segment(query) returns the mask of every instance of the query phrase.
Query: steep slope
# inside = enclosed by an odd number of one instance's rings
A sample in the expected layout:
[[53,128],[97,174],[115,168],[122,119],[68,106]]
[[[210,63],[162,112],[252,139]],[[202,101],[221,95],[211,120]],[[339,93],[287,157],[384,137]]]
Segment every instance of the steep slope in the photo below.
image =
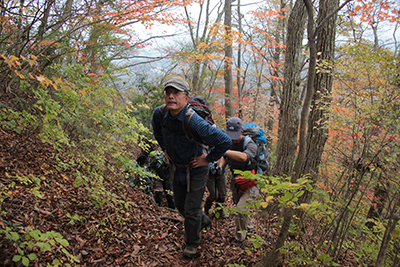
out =
[[[252,248],[250,241],[245,248],[237,248],[229,246],[234,232],[234,216],[221,220],[214,219],[212,229],[202,231],[202,242],[199,256],[190,261],[181,256],[184,245],[183,219],[177,212],[155,206],[153,201],[136,189],[126,185],[124,174],[114,175],[117,171],[103,174],[103,188],[82,185],[83,180],[76,175],[79,164],[71,165],[65,156],[58,154],[50,145],[42,143],[36,132],[26,132],[19,134],[12,131],[0,130],[0,210],[1,214],[0,231],[0,266],[15,266],[13,259],[17,261],[17,265],[45,266],[49,264],[70,262],[73,266],[226,266],[230,263],[249,265],[257,261],[259,254],[267,251],[269,246],[266,242],[258,249]],[[259,217],[255,224],[259,235],[267,240],[275,230],[266,229],[270,223]]]

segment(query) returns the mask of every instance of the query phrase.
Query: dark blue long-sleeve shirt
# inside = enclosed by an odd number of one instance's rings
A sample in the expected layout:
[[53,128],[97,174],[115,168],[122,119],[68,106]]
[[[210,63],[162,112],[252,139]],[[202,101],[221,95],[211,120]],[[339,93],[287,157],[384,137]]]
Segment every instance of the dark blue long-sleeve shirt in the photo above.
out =
[[[183,121],[188,108],[186,105],[174,119],[167,108],[163,119],[160,120],[159,111],[159,107],[157,107],[153,114],[153,117],[151,121],[154,136],[163,150],[165,151],[175,164],[182,165],[187,165],[192,157],[194,157],[202,155],[204,148],[189,141],[186,137],[183,128]],[[209,145],[212,148],[206,158],[210,162],[215,161],[222,157],[232,144],[231,139],[222,131],[212,126],[196,113],[194,113],[189,122],[189,126],[190,130],[199,142]],[[174,177],[175,181],[181,184],[186,184],[186,168],[179,168],[178,166]],[[192,176],[205,170],[207,166],[190,169],[190,175]]]

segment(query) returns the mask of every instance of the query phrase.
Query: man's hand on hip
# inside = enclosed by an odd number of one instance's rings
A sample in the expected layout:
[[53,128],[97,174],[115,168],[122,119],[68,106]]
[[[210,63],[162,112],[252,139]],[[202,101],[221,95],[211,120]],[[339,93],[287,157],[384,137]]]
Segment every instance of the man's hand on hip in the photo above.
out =
[[208,165],[209,163],[209,162],[206,158],[206,154],[204,151],[203,154],[197,157],[194,157],[190,160],[190,164],[191,168],[196,168]]

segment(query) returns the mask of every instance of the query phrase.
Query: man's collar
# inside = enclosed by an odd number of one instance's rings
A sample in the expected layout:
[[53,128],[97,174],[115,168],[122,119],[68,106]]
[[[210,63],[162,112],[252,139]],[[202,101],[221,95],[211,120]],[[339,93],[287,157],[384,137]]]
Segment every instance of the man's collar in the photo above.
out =
[[186,104],[183,108],[178,114],[175,118],[172,117],[168,109],[168,112],[169,116],[174,119],[179,119],[177,120],[183,121],[186,113],[188,109],[188,107]]

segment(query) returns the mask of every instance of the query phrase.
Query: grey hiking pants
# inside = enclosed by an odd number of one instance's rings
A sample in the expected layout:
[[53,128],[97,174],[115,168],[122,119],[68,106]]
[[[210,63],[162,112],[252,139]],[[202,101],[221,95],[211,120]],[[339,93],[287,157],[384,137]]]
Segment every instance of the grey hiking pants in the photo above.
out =
[[[243,190],[236,189],[233,182],[233,186],[231,186],[233,201],[239,211],[245,211],[250,212],[249,208],[246,207],[246,205],[252,205],[253,203],[252,201],[257,199],[260,193],[260,189],[258,185],[256,185],[243,191]],[[252,231],[254,227],[252,219],[248,214],[238,213],[235,218],[236,226],[236,230],[235,239],[238,241],[244,241],[247,235],[246,231]]]
[[186,246],[193,247],[197,248],[200,244],[200,232],[203,226],[209,224],[211,222],[207,215],[204,214],[202,210],[202,202],[206,184],[208,176],[208,170],[206,169],[205,171],[199,174],[190,177],[190,189],[187,193],[187,185],[176,184],[175,179],[173,183],[175,202],[176,206],[180,213],[184,216],[185,220],[184,224],[185,226],[185,238]]

